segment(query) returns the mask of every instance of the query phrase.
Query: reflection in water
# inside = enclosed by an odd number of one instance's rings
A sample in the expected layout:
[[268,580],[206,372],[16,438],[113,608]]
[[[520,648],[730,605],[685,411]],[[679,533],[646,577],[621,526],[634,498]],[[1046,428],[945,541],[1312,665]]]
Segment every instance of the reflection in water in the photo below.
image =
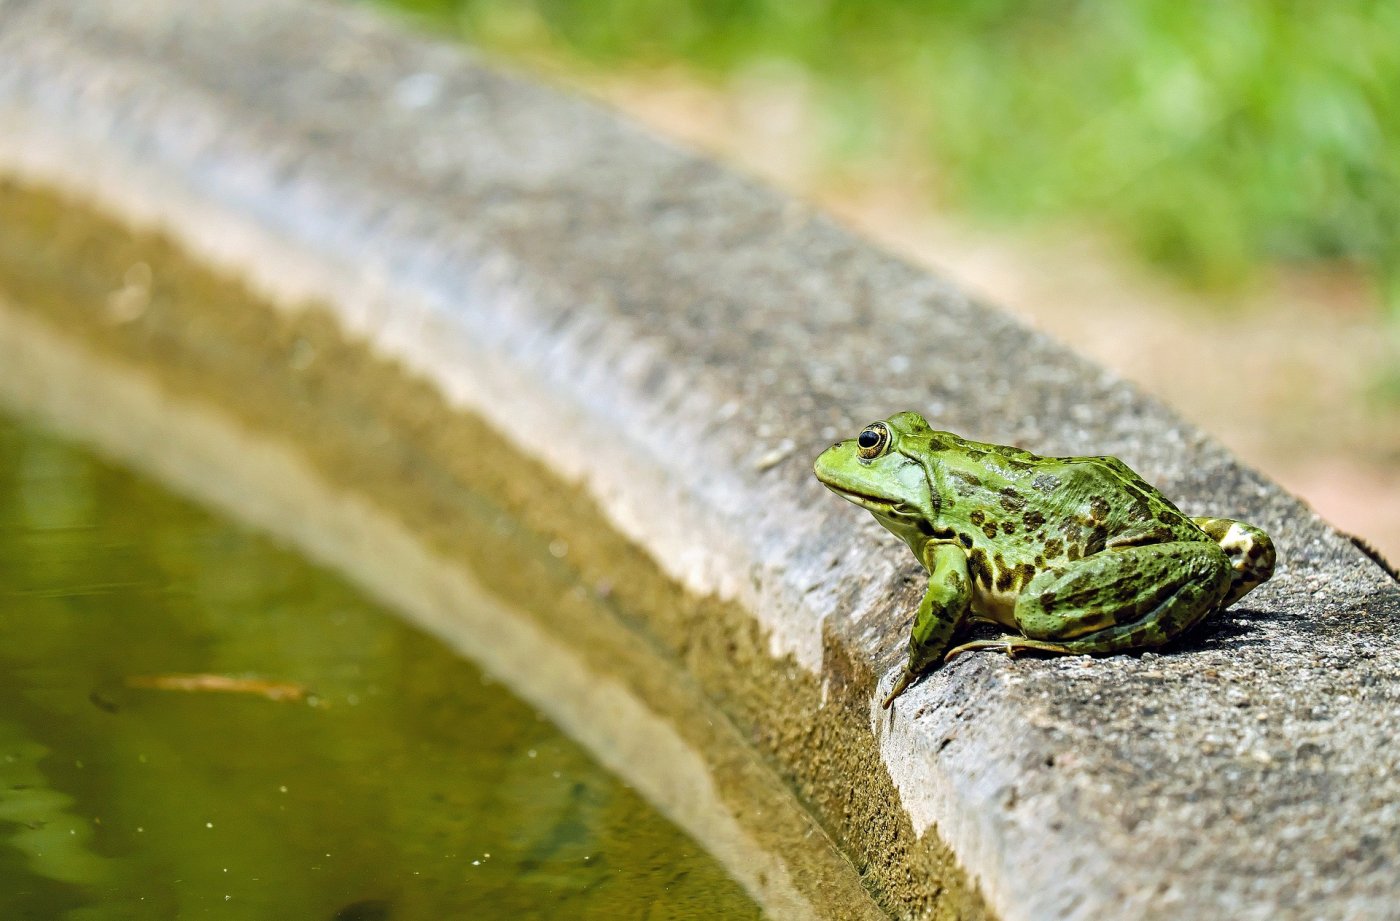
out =
[[[710,857],[524,704],[435,641],[407,627],[336,578],[275,544],[73,447],[0,418],[0,917],[141,918],[211,915],[232,918],[745,918],[759,911]],[[303,699],[240,691],[281,685],[310,689]]]

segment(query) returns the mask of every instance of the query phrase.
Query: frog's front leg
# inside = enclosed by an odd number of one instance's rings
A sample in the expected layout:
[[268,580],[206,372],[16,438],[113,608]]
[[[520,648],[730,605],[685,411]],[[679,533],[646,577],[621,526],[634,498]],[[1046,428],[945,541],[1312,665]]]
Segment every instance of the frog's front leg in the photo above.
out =
[[928,544],[923,553],[923,559],[929,574],[928,586],[918,609],[911,632],[908,661],[903,673],[882,703],[882,709],[888,709],[892,703],[918,676],[927,666],[940,658],[949,645],[954,634],[967,617],[971,599],[971,586],[966,553],[959,546],[947,544]]

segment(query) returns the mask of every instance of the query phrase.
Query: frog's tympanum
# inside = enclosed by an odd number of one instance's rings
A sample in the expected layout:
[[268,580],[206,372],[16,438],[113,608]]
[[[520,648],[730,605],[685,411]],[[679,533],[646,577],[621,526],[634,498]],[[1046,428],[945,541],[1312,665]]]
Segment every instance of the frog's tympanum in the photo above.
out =
[[[1184,633],[1212,612],[1229,606],[1272,575],[1276,557],[1270,538],[1258,527],[1225,518],[1190,518],[1122,462],[1112,457],[1042,457],[1017,448],[974,442],[932,428],[915,412],[903,412],[867,426],[856,438],[833,445],[816,459],[815,474],[826,487],[865,509],[908,545],[928,573],[928,586],[913,622],[906,669],[882,705],[887,708],[930,663],[976,649],[1031,650],[1055,654],[1099,654],[1159,647]],[[969,618],[999,623],[1017,634],[948,647]]]

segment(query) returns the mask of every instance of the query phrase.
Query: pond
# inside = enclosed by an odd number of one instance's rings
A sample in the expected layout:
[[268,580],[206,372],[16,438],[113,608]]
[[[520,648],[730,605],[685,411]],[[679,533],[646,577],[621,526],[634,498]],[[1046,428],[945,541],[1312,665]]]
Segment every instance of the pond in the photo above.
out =
[[716,860],[532,708],[437,640],[405,623],[334,574],[270,539],[65,440],[0,414],[0,918],[298,918],[352,921],[429,918],[754,918],[760,910]]

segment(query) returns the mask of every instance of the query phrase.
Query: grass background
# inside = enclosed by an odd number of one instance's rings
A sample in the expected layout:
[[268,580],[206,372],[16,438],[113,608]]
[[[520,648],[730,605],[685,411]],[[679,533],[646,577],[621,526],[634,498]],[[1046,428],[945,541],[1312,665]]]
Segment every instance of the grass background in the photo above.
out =
[[1070,220],[1107,232],[1151,263],[1196,286],[1228,291],[1274,263],[1358,271],[1394,320],[1400,314],[1400,3],[1351,0],[1311,3],[1270,0],[1185,4],[1170,0],[1015,3],[1004,0],[709,0],[381,0],[488,49],[515,56],[547,57],[593,68],[631,70],[682,66],[699,78],[728,79],[754,73],[800,83],[818,117],[815,143],[834,168],[933,170],[935,204],[993,220]]

